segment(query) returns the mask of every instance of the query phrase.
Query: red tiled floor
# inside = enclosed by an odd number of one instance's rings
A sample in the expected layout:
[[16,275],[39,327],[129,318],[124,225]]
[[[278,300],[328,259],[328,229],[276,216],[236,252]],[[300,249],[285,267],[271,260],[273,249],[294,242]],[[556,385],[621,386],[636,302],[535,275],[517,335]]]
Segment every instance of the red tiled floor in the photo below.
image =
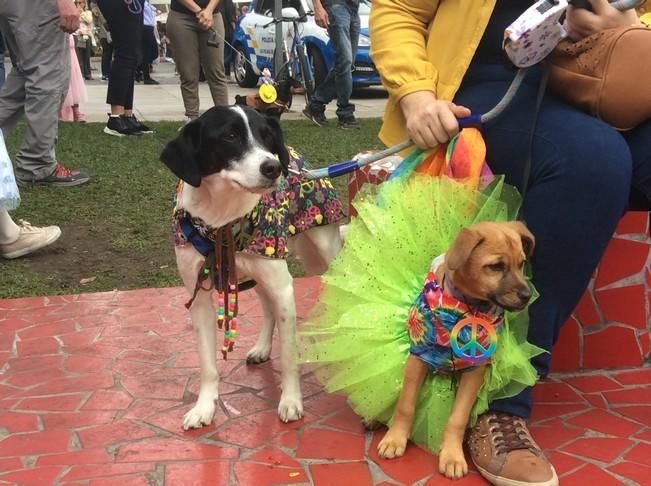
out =
[[[367,433],[342,396],[327,396],[309,373],[303,378],[305,419],[284,425],[276,415],[280,378],[278,360],[259,366],[245,365],[246,343],[253,343],[262,315],[253,293],[242,294],[242,334],[237,351],[227,362],[219,361],[221,399],[213,424],[200,430],[182,431],[181,419],[196,397],[198,386],[198,361],[181,289],[148,289],[136,291],[0,301],[0,471],[0,484],[113,486],[166,485],[262,486],[275,484],[352,485],[477,485],[486,484],[474,469],[461,481],[451,482],[438,475],[436,457],[411,444],[403,458],[381,461],[375,450],[384,430]],[[648,484],[651,471],[651,367],[604,372],[554,376],[536,388],[532,432],[552,460],[564,485]],[[302,315],[315,299],[319,283],[312,278],[296,281]]]

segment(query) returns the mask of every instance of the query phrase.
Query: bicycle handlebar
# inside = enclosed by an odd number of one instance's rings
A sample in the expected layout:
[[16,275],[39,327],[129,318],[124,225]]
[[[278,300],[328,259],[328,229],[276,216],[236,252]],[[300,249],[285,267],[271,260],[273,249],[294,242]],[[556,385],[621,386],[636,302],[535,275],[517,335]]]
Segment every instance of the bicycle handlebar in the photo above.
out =
[[308,16],[314,16],[314,13],[310,11],[303,14],[298,17],[283,17],[275,18],[266,24],[259,26],[265,28],[269,27],[269,26],[283,22],[301,22],[305,21]]

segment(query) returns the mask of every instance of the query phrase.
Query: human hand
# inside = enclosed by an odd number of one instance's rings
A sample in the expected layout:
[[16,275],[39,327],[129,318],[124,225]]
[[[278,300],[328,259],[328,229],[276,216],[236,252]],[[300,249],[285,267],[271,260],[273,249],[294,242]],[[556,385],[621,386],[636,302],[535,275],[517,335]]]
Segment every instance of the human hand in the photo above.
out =
[[208,30],[213,27],[213,13],[207,9],[203,9],[196,14],[199,25],[203,30]]
[[59,14],[59,28],[63,31],[69,33],[74,33],[80,27],[80,12],[72,1],[68,0],[57,0],[57,7]]
[[411,140],[420,148],[429,149],[448,142],[459,130],[458,118],[468,117],[471,113],[469,109],[455,104],[449,101],[439,100],[431,91],[418,91],[405,96],[401,99],[400,104],[405,117],[407,130]]
[[317,25],[323,28],[327,28],[329,24],[329,19],[328,14],[324,7],[319,3],[315,5],[314,15],[315,21]]
[[569,38],[575,42],[603,30],[620,27],[624,27],[640,23],[639,18],[634,9],[620,11],[611,6],[607,0],[591,0],[593,12],[585,9],[568,6],[565,23],[564,26],[568,33]]

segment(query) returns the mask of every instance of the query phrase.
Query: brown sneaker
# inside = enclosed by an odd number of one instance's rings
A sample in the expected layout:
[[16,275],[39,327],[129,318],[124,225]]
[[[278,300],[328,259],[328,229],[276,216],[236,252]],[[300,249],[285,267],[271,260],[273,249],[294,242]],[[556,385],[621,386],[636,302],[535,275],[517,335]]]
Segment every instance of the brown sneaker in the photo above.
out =
[[483,477],[493,484],[499,486],[558,486],[559,482],[555,471],[531,436],[524,419],[509,414],[497,412],[488,412],[479,417],[475,426],[470,432],[467,439],[467,444],[472,460]]

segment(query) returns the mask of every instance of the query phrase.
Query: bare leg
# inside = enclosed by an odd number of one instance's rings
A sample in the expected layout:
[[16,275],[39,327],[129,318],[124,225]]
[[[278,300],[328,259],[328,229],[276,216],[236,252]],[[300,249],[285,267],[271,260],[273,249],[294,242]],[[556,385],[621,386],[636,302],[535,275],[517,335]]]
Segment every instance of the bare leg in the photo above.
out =
[[485,365],[462,373],[457,391],[453,409],[445,427],[439,457],[439,472],[450,479],[460,479],[468,473],[468,467],[465,459],[462,445],[465,431],[468,424],[470,412],[477,398],[478,392],[484,379]]
[[378,453],[381,458],[393,458],[403,456],[414,420],[415,409],[421,387],[428,371],[428,367],[426,363],[414,356],[410,355],[407,360],[405,368],[402,387],[399,398],[390,428],[378,445]]

